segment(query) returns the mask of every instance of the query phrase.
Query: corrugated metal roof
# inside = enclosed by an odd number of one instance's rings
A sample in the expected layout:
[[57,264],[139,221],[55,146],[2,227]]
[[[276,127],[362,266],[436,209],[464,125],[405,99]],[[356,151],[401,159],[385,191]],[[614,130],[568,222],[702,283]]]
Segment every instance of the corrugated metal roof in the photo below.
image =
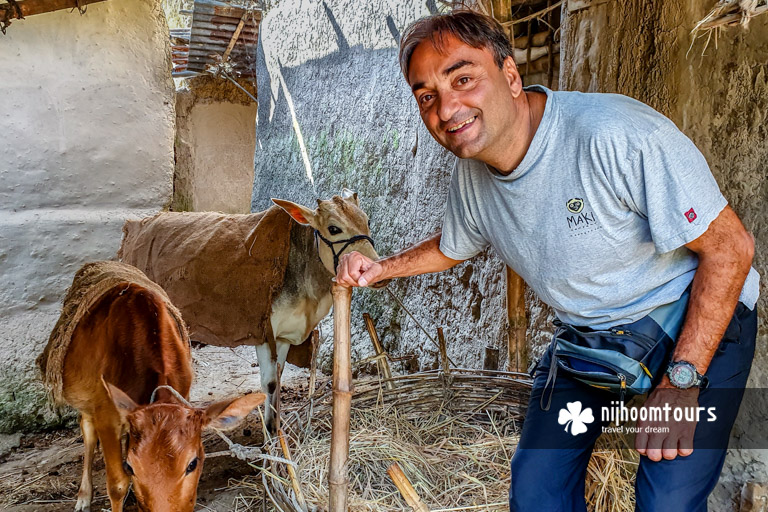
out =
[[173,77],[186,77],[212,70],[221,65],[228,73],[237,77],[254,77],[259,25],[263,13],[258,7],[244,5],[240,2],[221,0],[195,0],[193,10],[186,12],[192,15],[191,27],[186,29],[171,29]]

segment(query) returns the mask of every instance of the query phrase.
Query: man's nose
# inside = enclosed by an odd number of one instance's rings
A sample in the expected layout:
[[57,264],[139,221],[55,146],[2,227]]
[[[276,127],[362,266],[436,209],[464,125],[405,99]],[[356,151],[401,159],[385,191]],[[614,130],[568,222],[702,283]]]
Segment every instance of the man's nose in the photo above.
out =
[[447,122],[451,120],[460,107],[460,103],[458,99],[458,95],[453,92],[447,92],[440,95],[438,107],[438,116],[442,122]]

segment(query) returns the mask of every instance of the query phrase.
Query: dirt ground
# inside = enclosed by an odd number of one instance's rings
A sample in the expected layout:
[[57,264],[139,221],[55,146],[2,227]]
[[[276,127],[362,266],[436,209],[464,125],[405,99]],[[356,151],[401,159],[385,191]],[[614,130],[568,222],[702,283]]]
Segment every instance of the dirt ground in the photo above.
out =
[[[0,455],[0,510],[12,512],[66,512],[73,511],[82,474],[83,441],[78,428],[43,433],[22,434],[20,445],[4,455]],[[206,458],[199,486],[196,511],[233,511],[242,512],[267,510],[264,500],[257,469],[247,463],[226,455]],[[242,394],[260,389],[258,368],[252,367],[256,359],[252,347],[240,347],[234,350],[211,347],[194,349],[196,380],[191,393],[191,402],[196,403],[208,402],[236,394]],[[286,406],[299,404],[307,392],[308,371],[289,366],[284,370],[281,397]],[[248,446],[260,446],[263,441],[262,425],[258,413],[252,413],[245,422],[226,434],[233,442]],[[93,483],[94,487],[93,512],[110,511],[109,501],[106,495],[104,463],[99,453],[94,462]],[[207,432],[203,439],[206,455],[226,450],[227,444],[213,432]],[[125,510],[131,512],[137,511],[133,497],[129,495]]]

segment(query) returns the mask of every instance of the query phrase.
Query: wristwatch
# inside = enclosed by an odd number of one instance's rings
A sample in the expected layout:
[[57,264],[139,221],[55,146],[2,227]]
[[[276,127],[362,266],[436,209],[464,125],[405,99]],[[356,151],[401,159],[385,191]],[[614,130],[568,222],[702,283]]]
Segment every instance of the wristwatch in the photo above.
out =
[[696,367],[688,361],[681,360],[670,362],[668,367],[666,373],[672,385],[681,389],[688,389],[695,386],[702,388],[708,387],[708,378],[698,373]]

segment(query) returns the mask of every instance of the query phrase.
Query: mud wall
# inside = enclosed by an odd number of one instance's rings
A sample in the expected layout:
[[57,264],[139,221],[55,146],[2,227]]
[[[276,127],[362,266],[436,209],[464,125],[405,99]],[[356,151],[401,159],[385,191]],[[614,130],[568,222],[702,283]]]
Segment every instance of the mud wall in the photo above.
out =
[[[176,163],[172,209],[176,211],[218,211],[228,213],[248,213],[250,209],[255,140],[255,124],[257,105],[253,100],[226,79],[203,75],[189,80],[187,88],[178,91],[176,105],[177,131],[175,145]],[[254,85],[244,80],[243,85],[253,96],[256,92]]]
[[5,36],[0,36],[0,131],[3,141],[3,155],[0,159],[0,366],[0,432],[40,428],[58,420],[47,409],[34,360],[42,350],[60,311],[60,302],[76,271],[85,261],[113,258],[120,243],[122,224],[126,218],[155,213],[170,201],[173,167],[174,107],[167,30],[158,0],[113,0],[88,6],[85,16],[65,10],[14,21]]
[[[612,1],[581,10],[567,9],[576,2],[569,2],[563,14],[561,89],[622,93],[646,102],[672,119],[696,144],[706,157],[724,194],[756,240],[755,267],[761,275],[761,297],[758,303],[760,322],[757,350],[750,377],[750,387],[768,388],[768,298],[768,172],[768,147],[765,143],[768,133],[768,16],[758,16],[751,21],[748,30],[736,27],[720,32],[717,47],[713,39],[705,49],[706,36],[692,43],[689,32],[715,2],[656,0],[635,0],[622,3],[621,9]],[[746,480],[768,481],[768,457],[764,450],[746,451],[732,450],[726,462],[726,468],[710,504],[711,510],[732,510],[736,505],[741,486]],[[763,427],[766,403],[744,404],[734,432],[737,436]]]
[[[455,158],[437,145],[424,127],[409,89],[400,74],[397,58],[400,33],[414,20],[437,9],[434,1],[414,0],[355,2],[350,0],[296,1],[279,3],[262,21],[257,80],[259,103],[256,133],[257,142],[252,207],[255,212],[270,206],[269,197],[279,197],[314,206],[316,198],[328,198],[346,186],[359,192],[363,208],[369,213],[377,251],[386,256],[435,232],[441,223],[447,189]],[[488,253],[445,273],[399,280],[390,286],[434,338],[437,326],[444,326],[450,356],[458,365],[481,367],[486,346],[500,349],[503,366],[506,353],[504,271],[500,261]],[[357,360],[370,355],[372,349],[360,315],[368,311],[374,318],[385,348],[396,356],[413,354],[417,357],[404,365],[411,370],[437,366],[437,348],[385,291],[356,290],[353,305],[353,357]],[[322,324],[322,336],[331,336],[330,322]],[[331,347],[324,343],[321,353],[327,363]]]

